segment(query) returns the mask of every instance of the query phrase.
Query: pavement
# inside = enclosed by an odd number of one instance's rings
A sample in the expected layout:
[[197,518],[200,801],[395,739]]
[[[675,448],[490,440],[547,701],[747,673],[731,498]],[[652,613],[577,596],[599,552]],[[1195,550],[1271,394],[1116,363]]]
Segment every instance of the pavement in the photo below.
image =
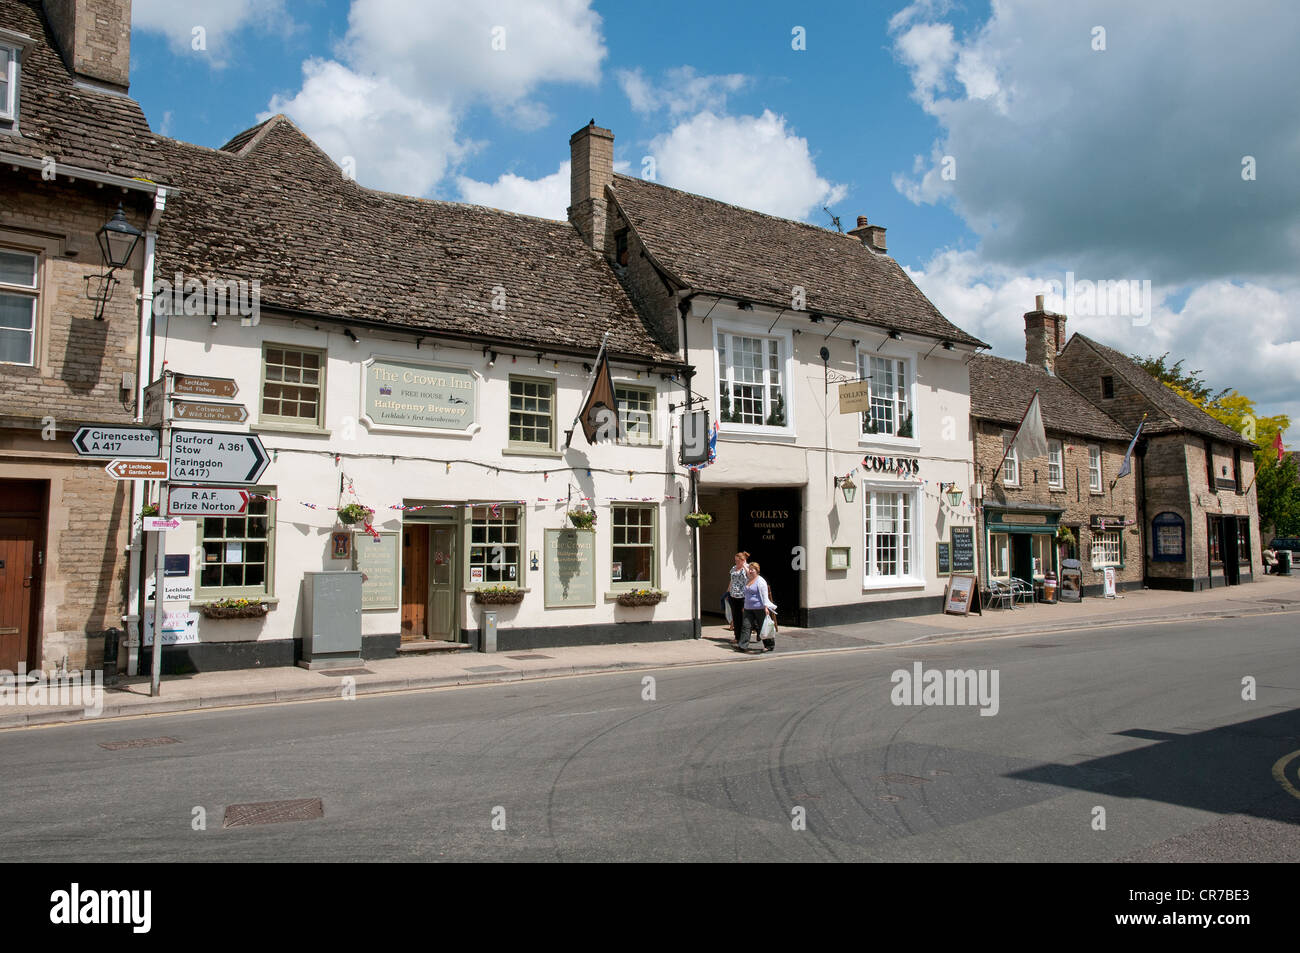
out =
[[[466,651],[364,661],[360,668],[325,673],[294,667],[211,672],[164,677],[159,697],[150,697],[148,677],[125,678],[104,691],[101,711],[58,704],[16,705],[14,688],[0,688],[0,730],[110,718],[338,698],[346,693],[377,694],[635,670],[723,664],[762,664],[763,655],[743,655],[733,651],[728,627],[707,619],[702,639],[537,649],[487,654]],[[781,628],[775,654],[851,651],[1116,626],[1263,615],[1300,609],[1300,574],[1288,576],[1265,576],[1250,584],[1193,593],[1146,590],[1123,593],[1116,599],[1088,598],[1077,604],[1036,605],[986,610],[983,615],[953,616],[938,614],[816,629]]]

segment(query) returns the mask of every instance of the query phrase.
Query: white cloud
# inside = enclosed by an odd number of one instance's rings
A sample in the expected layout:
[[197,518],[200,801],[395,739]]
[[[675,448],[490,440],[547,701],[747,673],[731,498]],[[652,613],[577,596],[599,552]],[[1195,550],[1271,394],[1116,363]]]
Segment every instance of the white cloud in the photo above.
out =
[[665,71],[663,83],[656,85],[647,80],[639,67],[633,70],[620,70],[616,76],[634,111],[645,114],[665,109],[674,116],[708,109],[717,113],[725,112],[727,94],[742,90],[751,81],[745,74],[699,75],[691,66],[681,66]]
[[352,0],[347,34],[336,46],[335,59],[304,62],[304,83],[298,92],[273,98],[269,112],[284,111],[337,161],[348,154],[357,158],[357,179],[363,184],[410,194],[429,194],[476,145],[460,134],[459,125],[468,110],[483,105],[519,129],[537,129],[551,120],[549,110],[532,95],[546,83],[595,84],[606,52],[599,15],[589,8],[591,0],[559,0],[545,4],[524,0],[488,0],[470,5],[454,0]]
[[656,178],[664,184],[770,214],[802,220],[825,204],[837,203],[848,193],[845,186],[831,183],[819,176],[806,140],[787,128],[785,118],[765,110],[761,116],[719,116],[707,110],[685,121],[651,141],[651,151],[656,161]]
[[493,183],[480,182],[463,176],[458,177],[457,181],[461,196],[465,202],[546,218],[565,220],[570,198],[570,162],[565,160],[555,173],[533,181],[510,173],[503,174]]
[[[160,33],[167,39],[173,51],[179,54],[205,58],[209,65],[218,69],[227,65],[232,37],[245,28],[254,27],[266,31],[287,34],[298,28],[285,8],[284,0],[134,0],[132,7],[132,29]],[[198,28],[205,49],[195,50],[196,32]]]

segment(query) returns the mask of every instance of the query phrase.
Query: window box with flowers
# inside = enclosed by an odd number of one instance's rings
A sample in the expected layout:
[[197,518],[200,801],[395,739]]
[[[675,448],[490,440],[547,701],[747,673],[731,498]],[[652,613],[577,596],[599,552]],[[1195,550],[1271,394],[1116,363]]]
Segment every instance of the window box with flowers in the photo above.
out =
[[265,616],[269,608],[268,604],[259,600],[253,600],[241,598],[229,598],[203,604],[199,607],[205,618],[214,619],[247,618],[259,618]]
[[652,589],[636,589],[619,593],[615,601],[621,606],[630,607],[638,607],[658,605],[666,595],[662,590]]
[[474,590],[474,601],[478,604],[501,605],[511,605],[521,603],[524,596],[524,589],[512,586],[489,586]]

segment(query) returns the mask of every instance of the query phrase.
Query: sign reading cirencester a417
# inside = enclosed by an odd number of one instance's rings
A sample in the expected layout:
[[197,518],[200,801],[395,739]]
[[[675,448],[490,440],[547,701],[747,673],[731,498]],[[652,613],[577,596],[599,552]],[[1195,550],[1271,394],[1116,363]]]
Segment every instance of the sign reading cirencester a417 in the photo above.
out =
[[159,430],[137,427],[107,427],[87,426],[79,429],[73,437],[74,448],[80,456],[115,458],[159,458],[161,451]]
[[270,462],[258,435],[206,431],[172,430],[171,435],[171,481],[224,485],[246,485],[256,483]]

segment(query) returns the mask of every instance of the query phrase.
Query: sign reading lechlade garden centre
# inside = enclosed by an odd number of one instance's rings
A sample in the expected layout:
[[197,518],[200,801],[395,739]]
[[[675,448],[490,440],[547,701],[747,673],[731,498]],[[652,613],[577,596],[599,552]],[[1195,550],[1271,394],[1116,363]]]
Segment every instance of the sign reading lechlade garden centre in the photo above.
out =
[[384,358],[375,358],[366,364],[362,412],[374,426],[404,428],[447,430],[466,430],[476,421],[476,380],[471,371],[461,368]]
[[571,607],[589,607],[595,605],[595,533],[590,530],[566,529],[546,529],[545,533],[544,576],[544,604],[546,608]]

